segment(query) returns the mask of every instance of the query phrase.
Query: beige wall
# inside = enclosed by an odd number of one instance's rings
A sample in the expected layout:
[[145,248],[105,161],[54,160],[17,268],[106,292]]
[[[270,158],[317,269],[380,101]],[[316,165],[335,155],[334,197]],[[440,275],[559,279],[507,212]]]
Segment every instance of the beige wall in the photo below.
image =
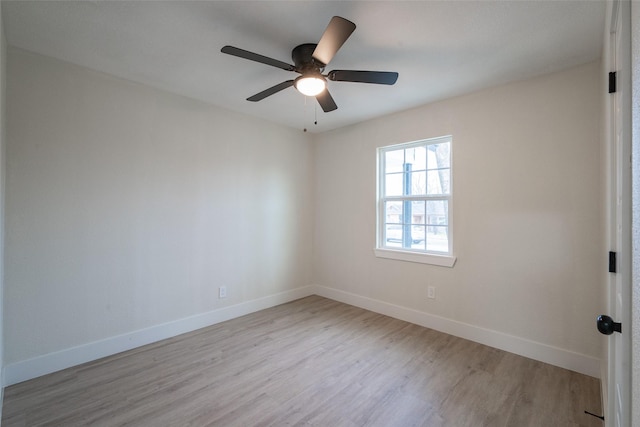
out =
[[[602,343],[593,323],[601,307],[601,270],[607,266],[602,250],[601,128],[600,63],[591,64],[530,80],[504,85],[315,136],[316,178],[316,221],[314,255],[314,283],[323,287],[469,325],[574,353],[599,360]],[[451,134],[453,138],[453,167],[454,251],[458,259],[453,269],[378,258],[374,257],[376,200],[376,147]],[[426,299],[428,285],[436,286],[436,300]]]
[[[38,55],[11,48],[8,53],[7,101],[8,105],[6,247],[6,364],[17,362],[304,286],[311,282],[311,252],[313,219],[312,148],[308,134],[268,123]],[[218,286],[227,286],[228,298],[218,299]]]

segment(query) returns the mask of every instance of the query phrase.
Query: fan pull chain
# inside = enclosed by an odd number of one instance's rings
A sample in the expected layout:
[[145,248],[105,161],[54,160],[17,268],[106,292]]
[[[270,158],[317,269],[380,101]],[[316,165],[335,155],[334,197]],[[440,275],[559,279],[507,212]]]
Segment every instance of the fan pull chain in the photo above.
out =
[[[303,118],[303,123],[306,119],[307,113],[307,96],[304,96],[304,101]],[[307,133],[307,129],[305,126],[303,129],[303,132]]]
[[[318,104],[314,102],[314,125],[316,125],[317,127],[318,121]],[[307,99],[310,97],[304,96],[304,108],[303,115],[306,120],[307,114]],[[302,132],[307,132],[308,128],[304,127]]]
[[[302,121],[304,122],[307,116],[307,97],[305,94],[304,99],[304,107],[302,110]],[[302,128],[303,133],[304,132],[308,131],[307,130],[306,126],[305,128]]]

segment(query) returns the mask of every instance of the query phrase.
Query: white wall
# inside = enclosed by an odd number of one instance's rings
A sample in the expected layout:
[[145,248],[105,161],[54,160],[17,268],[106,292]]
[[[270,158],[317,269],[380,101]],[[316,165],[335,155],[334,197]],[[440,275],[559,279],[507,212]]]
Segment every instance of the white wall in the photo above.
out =
[[[601,307],[602,240],[599,66],[598,62],[533,80],[501,86],[313,137],[305,134],[11,47],[8,52],[6,209],[5,362],[14,382],[89,359],[69,357],[74,349],[90,347],[112,350],[108,343],[128,341],[135,331],[144,331],[276,295],[290,293],[315,282],[317,293],[353,302],[372,301],[370,308],[418,314],[413,320],[578,371],[599,376],[600,338],[592,324]],[[459,260],[453,269],[375,258],[375,149],[379,146],[447,134],[453,134],[455,251]],[[437,300],[426,300],[426,285],[437,286]],[[219,301],[216,287],[227,285],[230,297]]]
[[[601,270],[607,266],[602,250],[601,130],[600,63],[591,64],[527,81],[504,85],[320,135],[315,138],[317,214],[314,253],[314,282],[328,294],[371,307],[375,306],[423,319],[425,324],[497,346],[593,375],[600,375],[601,339],[593,324],[602,307]],[[377,258],[372,253],[375,244],[376,174],[376,147],[451,134],[453,137],[454,250],[458,259],[453,269]],[[426,299],[426,285],[437,286],[437,300]]]
[[[8,49],[7,89],[6,268],[5,296],[6,360],[8,366],[125,334],[310,285],[313,217],[313,163],[310,137],[302,132],[263,122],[218,108],[13,48]],[[219,300],[216,292],[219,286],[227,286],[228,298]]]

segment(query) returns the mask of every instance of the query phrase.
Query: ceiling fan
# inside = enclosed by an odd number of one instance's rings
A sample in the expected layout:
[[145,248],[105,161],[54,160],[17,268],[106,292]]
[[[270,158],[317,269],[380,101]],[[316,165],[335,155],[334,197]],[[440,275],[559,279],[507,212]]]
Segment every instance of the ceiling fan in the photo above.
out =
[[320,40],[317,44],[307,43],[296,46],[292,52],[293,65],[255,53],[231,46],[224,46],[220,52],[301,74],[295,79],[285,81],[247,98],[248,101],[256,102],[292,86],[302,93],[307,96],[315,96],[324,112],[330,112],[338,108],[327,88],[327,80],[336,81],[368,83],[392,85],[397,81],[398,73],[394,72],[374,71],[336,70],[323,74],[325,67],[332,59],[340,48],[353,32],[357,26],[352,22],[339,16],[334,16],[329,23]]

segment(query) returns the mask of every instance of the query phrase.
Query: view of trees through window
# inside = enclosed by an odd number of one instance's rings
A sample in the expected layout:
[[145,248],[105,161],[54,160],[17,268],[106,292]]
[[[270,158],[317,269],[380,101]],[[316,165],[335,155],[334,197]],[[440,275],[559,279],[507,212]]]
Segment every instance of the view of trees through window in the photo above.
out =
[[450,253],[449,234],[450,234],[449,211],[451,188],[451,158],[450,154],[451,138],[446,137],[384,148],[380,150],[380,213],[379,217],[383,222],[381,229],[382,237],[380,247],[427,252]]

